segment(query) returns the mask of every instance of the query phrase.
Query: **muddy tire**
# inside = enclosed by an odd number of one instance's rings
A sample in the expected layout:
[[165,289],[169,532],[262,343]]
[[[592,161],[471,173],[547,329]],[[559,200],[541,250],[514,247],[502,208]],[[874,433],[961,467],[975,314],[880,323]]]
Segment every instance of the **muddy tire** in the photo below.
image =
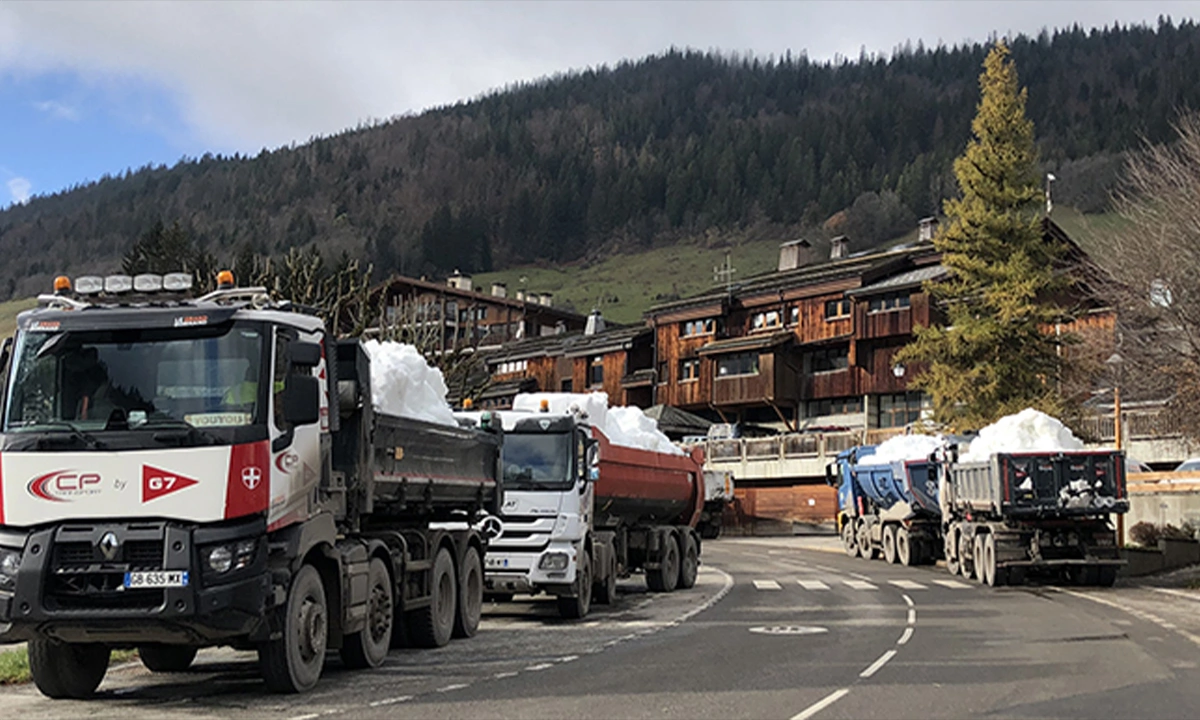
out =
[[36,639],[28,642],[28,655],[30,670],[34,683],[43,694],[54,699],[86,699],[92,696],[106,674],[111,652],[107,645],[66,643],[48,639]]
[[478,631],[482,613],[483,587],[483,575],[482,560],[478,550],[474,547],[469,547],[463,557],[458,594],[458,610],[455,620],[453,638],[472,638]]
[[982,547],[980,568],[981,582],[989,586],[1003,585],[1003,582],[998,582],[999,578],[998,571],[996,565],[996,552],[994,535],[988,534],[982,538]]
[[190,667],[196,656],[198,648],[193,646],[154,644],[141,646],[137,648],[139,658],[144,666],[150,671],[160,673],[171,673],[184,672]]
[[896,562],[903,566],[911,566],[917,564],[918,552],[914,552],[913,542],[908,529],[904,527],[900,527],[895,530],[894,539]]
[[602,579],[594,578],[593,593],[593,602],[604,605],[610,605],[616,602],[617,596],[617,560],[611,549],[606,554],[609,559],[606,575]]
[[351,668],[372,668],[380,666],[386,658],[391,645],[395,614],[394,599],[394,584],[384,562],[378,557],[371,559],[368,570],[368,583],[369,591],[366,624],[362,630],[346,637],[340,655],[344,663]]
[[426,648],[435,648],[445,646],[452,637],[458,607],[457,598],[458,583],[451,554],[447,548],[442,547],[437,552],[432,570],[431,586],[432,594],[429,605],[411,612],[408,617],[407,627],[409,640],[417,647]]
[[282,614],[279,624],[282,630],[279,637],[265,642],[259,648],[259,663],[261,672],[268,688],[276,693],[297,693],[307,691],[317,684],[323,669],[328,637],[328,609],[325,589],[318,571],[312,565],[303,565],[293,578],[287,604],[275,611]]
[[1097,584],[1102,587],[1112,587],[1115,583],[1117,576],[1118,568],[1114,566],[1099,566],[1098,573]]
[[841,533],[843,546],[846,553],[849,557],[858,557],[859,554],[857,544],[856,534],[852,522],[846,522],[842,529]]
[[677,586],[679,578],[679,571],[680,563],[678,551],[678,545],[670,533],[663,533],[661,540],[663,548],[659,568],[647,570],[646,577],[648,588],[655,592],[672,592]]

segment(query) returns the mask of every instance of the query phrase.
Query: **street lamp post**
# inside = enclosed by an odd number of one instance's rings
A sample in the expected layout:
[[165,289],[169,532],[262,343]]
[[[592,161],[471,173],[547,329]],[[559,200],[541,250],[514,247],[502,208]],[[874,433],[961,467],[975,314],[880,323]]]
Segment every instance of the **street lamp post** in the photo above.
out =
[[[1118,353],[1114,352],[1105,362],[1112,371],[1113,381],[1114,413],[1114,429],[1115,449],[1122,450],[1122,417],[1120,391],[1121,371],[1124,360]],[[1117,547],[1124,547],[1124,514],[1117,514]],[[1127,466],[1120,468],[1122,478],[1126,475]]]

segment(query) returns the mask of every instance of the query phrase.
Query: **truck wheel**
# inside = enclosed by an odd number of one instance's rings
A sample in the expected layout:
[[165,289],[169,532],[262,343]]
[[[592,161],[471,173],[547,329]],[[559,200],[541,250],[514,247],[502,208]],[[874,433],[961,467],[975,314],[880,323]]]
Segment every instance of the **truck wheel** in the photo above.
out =
[[464,556],[458,598],[458,611],[455,622],[453,638],[471,638],[477,633],[481,618],[483,591],[483,579],[482,560],[476,547],[469,547]]
[[901,527],[896,529],[894,541],[896,560],[900,565],[909,566],[916,564],[917,554],[914,549],[908,528]]
[[866,522],[860,522],[858,526],[858,530],[856,539],[859,550],[860,557],[869,560],[875,560],[879,555],[878,549],[874,548],[871,541],[869,528]]
[[599,604],[609,605],[616,602],[617,590],[617,564],[615,555],[611,550],[606,554],[609,560],[608,565],[607,572],[602,579],[597,579],[594,585],[593,601]]
[[576,579],[572,589],[573,597],[559,596],[557,600],[560,616],[567,619],[581,619],[586,616],[590,608],[590,602],[592,591],[592,576],[590,555],[584,552],[579,555],[578,566],[576,572]]
[[457,582],[455,577],[453,560],[449,550],[443,546],[437,552],[432,570],[431,586],[432,596],[428,605],[412,612],[408,619],[409,637],[416,647],[433,648],[445,646],[452,637],[457,609]]
[[943,549],[947,571],[952,575],[958,575],[961,571],[961,559],[958,553],[957,535],[949,530],[943,544]]
[[66,643],[44,638],[28,641],[28,660],[33,682],[43,694],[53,699],[87,699],[94,693],[107,672],[111,649],[106,645]]
[[883,558],[889,564],[895,564],[897,561],[896,544],[896,530],[894,525],[888,524],[883,527],[882,534]]
[[260,669],[269,690],[280,693],[296,693],[309,690],[317,684],[323,669],[328,637],[328,610],[325,589],[318,571],[312,565],[303,565],[293,578],[286,605],[276,612],[282,612],[280,636],[262,644],[258,652]]
[[383,561],[377,557],[371,559],[368,572],[369,595],[368,599],[366,624],[361,630],[346,637],[340,655],[344,663],[349,667],[358,669],[378,667],[384,662],[390,648],[394,624],[393,582]]
[[993,535],[988,534],[982,538],[981,561],[980,568],[981,582],[989,586],[1003,585],[1005,583],[998,581],[995,552],[995,540]]
[[971,579],[974,577],[973,556],[973,549],[971,540],[964,535],[960,535],[959,540],[959,564],[960,574],[967,579]]
[[697,581],[699,561],[697,544],[691,533],[685,531],[681,536],[681,561],[678,585],[678,589],[689,589],[694,587]]
[[1097,584],[1102,587],[1112,587],[1115,583],[1117,576],[1117,567],[1108,565],[1098,567],[1098,573]]
[[661,541],[662,547],[662,554],[660,558],[659,568],[646,571],[646,579],[649,590],[657,592],[671,592],[676,588],[679,576],[679,564],[678,547],[669,533],[663,533]]
[[976,535],[973,539],[971,548],[972,554],[972,564],[975,577],[981,584],[986,582],[984,571],[985,567],[983,553],[983,535]]
[[842,541],[846,554],[851,557],[857,557],[859,553],[856,540],[856,536],[852,523],[848,522],[843,526],[841,534],[842,536]]
[[154,644],[152,645],[142,645],[137,648],[138,655],[143,665],[152,672],[184,672],[190,667],[199,649],[193,646]]

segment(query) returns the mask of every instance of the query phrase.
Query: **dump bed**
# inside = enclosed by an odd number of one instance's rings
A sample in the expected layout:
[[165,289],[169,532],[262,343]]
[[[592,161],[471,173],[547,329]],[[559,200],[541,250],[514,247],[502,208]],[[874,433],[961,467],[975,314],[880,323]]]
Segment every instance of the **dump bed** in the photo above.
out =
[[948,467],[947,501],[955,511],[979,513],[1005,519],[1096,516],[1128,511],[1129,504],[1125,490],[1124,452],[1112,450],[1066,451],[992,454],[986,462],[955,463]]
[[937,466],[927,460],[894,461],[886,464],[858,464],[857,458],[874,454],[875,446],[861,446],[839,454],[843,486],[849,480],[853,485],[838,494],[850,500],[856,493],[885,511],[898,503],[906,503],[912,511],[926,513],[936,516],[940,515],[937,475]]
[[498,515],[502,498],[500,466],[502,435],[498,429],[485,430],[445,425],[376,412],[372,404],[369,359],[357,341],[339,341],[337,375],[340,400],[340,431],[334,434],[333,465],[346,479],[349,513],[448,520],[462,512],[472,515],[482,509]]
[[610,527],[622,523],[632,525],[655,524],[671,524],[695,526],[703,508],[704,499],[702,450],[696,447],[688,455],[676,455],[613,444],[599,429],[592,428],[592,434],[600,443],[599,477],[595,486],[595,516],[597,526]]

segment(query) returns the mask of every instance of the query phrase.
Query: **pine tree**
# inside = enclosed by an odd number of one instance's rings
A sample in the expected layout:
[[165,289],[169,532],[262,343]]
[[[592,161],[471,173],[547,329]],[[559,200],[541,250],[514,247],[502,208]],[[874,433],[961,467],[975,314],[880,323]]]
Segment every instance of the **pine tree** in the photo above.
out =
[[980,79],[981,97],[972,127],[974,136],[953,166],[962,197],[945,201],[946,222],[934,241],[949,276],[925,287],[944,314],[945,323],[916,329],[914,341],[897,355],[898,360],[923,365],[912,383],[932,396],[935,420],[960,430],[976,429],[1003,416],[1031,406],[1055,415],[1064,409],[1056,391],[1059,339],[1042,329],[1059,314],[1049,297],[1062,285],[1056,269],[1065,249],[1043,237],[1039,205],[1040,189],[1033,125],[1025,115],[1026,92],[1018,87],[1017,74],[1005,45],[998,42],[986,58]]

